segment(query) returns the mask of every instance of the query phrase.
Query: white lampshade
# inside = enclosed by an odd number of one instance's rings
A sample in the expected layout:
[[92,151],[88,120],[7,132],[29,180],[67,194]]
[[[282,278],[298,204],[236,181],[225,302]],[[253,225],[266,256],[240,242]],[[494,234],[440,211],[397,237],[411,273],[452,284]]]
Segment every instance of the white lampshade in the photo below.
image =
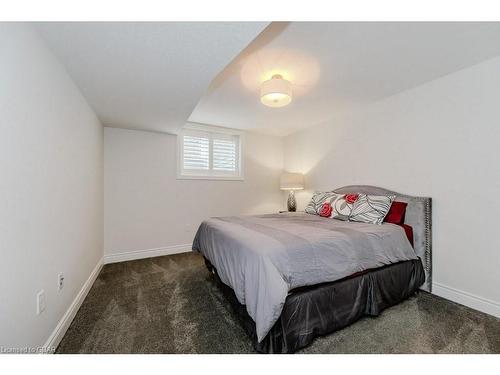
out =
[[283,78],[281,75],[277,74],[272,76],[272,78],[262,83],[261,90],[261,102],[265,105],[271,107],[280,107],[288,105],[292,99],[292,94],[291,83]]
[[300,173],[285,173],[281,175],[280,182],[280,189],[283,190],[299,190],[304,189],[304,176]]

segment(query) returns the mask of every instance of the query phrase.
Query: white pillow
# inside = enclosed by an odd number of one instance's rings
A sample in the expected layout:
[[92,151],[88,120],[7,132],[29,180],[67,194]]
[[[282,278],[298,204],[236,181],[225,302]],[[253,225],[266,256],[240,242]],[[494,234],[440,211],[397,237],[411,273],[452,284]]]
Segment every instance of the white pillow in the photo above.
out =
[[331,192],[315,192],[312,197],[311,200],[305,208],[305,212],[311,214],[318,215],[321,210],[324,203],[327,202],[331,204],[339,195],[335,193]]
[[348,221],[352,213],[353,208],[360,194],[341,194],[331,203],[332,207],[332,212],[330,217],[339,220]]
[[396,196],[386,196],[372,195],[360,194],[358,198],[354,203],[349,220],[351,221],[378,224],[382,224],[382,223],[390,208]]

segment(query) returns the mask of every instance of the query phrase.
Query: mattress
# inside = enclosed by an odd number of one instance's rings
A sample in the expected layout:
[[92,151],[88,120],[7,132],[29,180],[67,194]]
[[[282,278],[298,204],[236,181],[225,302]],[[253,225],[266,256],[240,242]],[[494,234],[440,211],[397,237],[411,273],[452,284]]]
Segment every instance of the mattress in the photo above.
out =
[[258,342],[263,340],[280,317],[288,295],[293,289],[340,280],[356,273],[400,262],[418,259],[403,229],[396,225],[386,223],[381,225],[347,222],[301,213],[284,214],[214,218],[204,221],[200,226],[193,242],[193,250],[199,252],[214,265],[222,282],[232,288],[240,304],[244,305],[248,314],[255,323],[255,329]]

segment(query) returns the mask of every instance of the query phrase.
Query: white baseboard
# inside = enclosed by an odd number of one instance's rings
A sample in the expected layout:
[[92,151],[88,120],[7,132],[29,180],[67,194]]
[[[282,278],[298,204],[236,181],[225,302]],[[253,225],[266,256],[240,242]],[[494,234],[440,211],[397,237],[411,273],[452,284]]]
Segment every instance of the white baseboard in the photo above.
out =
[[444,298],[458,303],[482,312],[498,317],[500,317],[500,303],[481,297],[456,289],[445,285],[434,282],[432,285],[432,293]]
[[64,336],[66,332],[87,295],[95,281],[103,265],[103,259],[101,258],[98,262],[88,278],[79,292],[61,319],[52,333],[49,337],[45,344],[45,348],[56,348]]
[[81,289],[45,343],[45,348],[56,348],[64,336],[76,314],[95,281],[104,264],[153,257],[173,254],[191,251],[192,244],[184,244],[160,248],[134,251],[107,255],[100,259]]
[[[48,339],[45,344],[46,348],[57,347],[64,336],[71,323],[102,268],[103,264],[167,255],[187,252],[191,251],[191,244],[185,244],[183,245],[177,245],[160,248],[132,251],[106,255],[98,261],[92,272]],[[432,285],[432,293],[444,298],[480,311],[500,318],[500,303],[481,297],[435,282]]]
[[192,244],[184,244],[182,245],[177,245],[151,249],[139,250],[118,253],[112,254],[104,255],[104,264],[120,262],[153,257],[175,254],[180,253],[188,252],[192,250]]

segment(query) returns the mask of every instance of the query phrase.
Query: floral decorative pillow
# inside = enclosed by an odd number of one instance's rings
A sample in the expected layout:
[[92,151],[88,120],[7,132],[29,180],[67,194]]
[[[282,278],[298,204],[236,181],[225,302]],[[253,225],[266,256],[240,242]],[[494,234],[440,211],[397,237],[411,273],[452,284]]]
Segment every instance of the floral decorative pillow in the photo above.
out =
[[328,203],[331,204],[338,196],[338,194],[331,192],[315,192],[311,200],[305,208],[305,212],[310,214],[319,215],[323,207],[324,203]]
[[321,211],[320,209],[319,215],[323,217],[330,217],[332,213],[332,207],[330,203],[329,202],[325,202],[322,206]]
[[354,202],[349,220],[352,221],[376,224],[382,224],[382,223],[390,208],[396,196],[384,196],[360,194],[355,202]]
[[331,203],[332,207],[331,218],[345,221],[349,221],[352,211],[353,207],[359,196],[358,194],[342,194],[337,197],[334,202]]

